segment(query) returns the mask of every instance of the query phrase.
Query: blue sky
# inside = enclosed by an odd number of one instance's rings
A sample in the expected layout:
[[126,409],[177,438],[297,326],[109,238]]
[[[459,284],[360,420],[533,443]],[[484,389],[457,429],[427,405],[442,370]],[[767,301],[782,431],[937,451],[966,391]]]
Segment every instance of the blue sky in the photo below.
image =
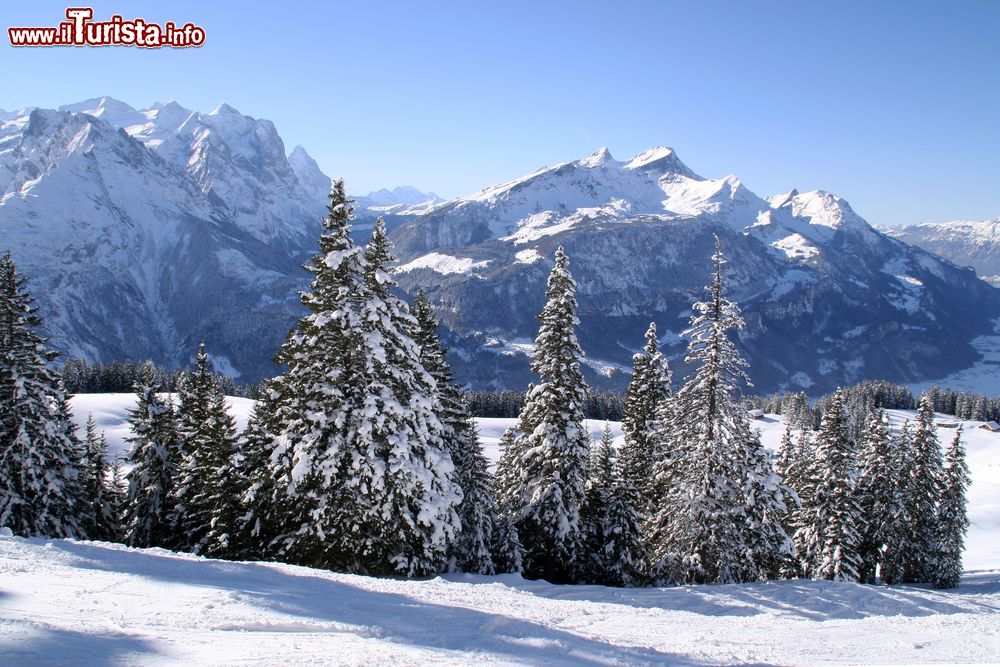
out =
[[[582,157],[605,144],[619,160],[654,145],[670,145],[695,172],[715,178],[733,173],[762,197],[792,188],[823,189],[842,195],[871,223],[891,225],[923,221],[993,218],[1000,210],[1000,2],[985,0],[938,2],[691,1],[379,2],[220,2],[119,0],[92,3],[98,20],[116,13],[162,23],[191,21],[206,28],[207,43],[199,49],[74,48],[14,49],[0,39],[0,108],[49,107],[107,94],[139,107],[167,99],[207,112],[224,100],[246,114],[274,120],[288,147],[301,143],[328,173],[345,177],[353,193],[406,183],[450,198],[543,166]],[[67,4],[35,0],[2,5],[3,25],[56,25]]]

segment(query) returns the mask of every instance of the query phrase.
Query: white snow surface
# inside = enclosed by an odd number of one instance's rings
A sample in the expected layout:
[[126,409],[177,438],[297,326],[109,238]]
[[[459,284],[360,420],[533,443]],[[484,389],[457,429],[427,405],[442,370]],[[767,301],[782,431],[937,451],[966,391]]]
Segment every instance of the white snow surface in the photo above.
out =
[[[138,550],[105,543],[0,536],[0,664],[252,665],[493,664],[598,665],[847,664],[994,663],[1000,653],[1000,499],[1000,435],[976,429],[977,422],[964,423],[973,482],[969,497],[972,522],[963,585],[952,591],[936,591],[923,586],[867,586],[843,583],[799,581],[657,589],[616,589],[597,586],[556,586],[515,576],[447,575],[419,581],[369,578],[279,564],[217,561],[158,549]],[[77,395],[72,401],[78,420],[91,410],[104,429],[124,417],[129,395]],[[491,459],[496,459],[496,439],[515,419],[479,419],[479,431]],[[754,421],[769,449],[779,441],[783,427],[779,415]],[[889,414],[896,427],[916,413],[893,410]],[[234,398],[229,405],[242,416],[252,402]],[[585,424],[595,440],[604,423],[594,420]],[[953,429],[939,429],[942,442],[950,440]],[[611,424],[619,441],[621,427]]]
[[470,258],[460,258],[436,252],[432,252],[399,266],[394,269],[394,273],[404,273],[419,269],[427,269],[443,275],[472,273],[477,269],[485,268],[490,262],[489,260],[477,261]]

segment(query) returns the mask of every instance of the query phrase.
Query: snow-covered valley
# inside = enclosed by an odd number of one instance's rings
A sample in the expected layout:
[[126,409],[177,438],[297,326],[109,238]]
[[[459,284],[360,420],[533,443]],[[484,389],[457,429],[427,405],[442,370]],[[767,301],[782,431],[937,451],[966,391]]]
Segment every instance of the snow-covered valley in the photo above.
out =
[[[448,575],[420,581],[368,578],[278,564],[216,561],[157,549],[137,550],[104,543],[0,537],[0,663],[11,664],[420,664],[485,662],[497,664],[907,664],[929,662],[985,663],[995,661],[1000,644],[1000,435],[979,428],[979,422],[964,422],[964,433],[972,479],[969,497],[970,527],[963,585],[952,591],[935,591],[923,586],[882,587],[830,582],[788,581],[762,584],[621,590],[596,586],[556,586],[515,576]],[[76,420],[81,424],[91,412],[106,435],[113,455],[123,453],[132,394],[83,394],[71,399]],[[479,434],[488,458],[496,460],[498,439],[511,419],[478,419]],[[768,415],[754,422],[769,449],[776,447],[784,427],[779,415]],[[253,403],[237,397],[228,404],[242,427]],[[915,413],[894,409],[889,416],[897,428]],[[595,440],[605,423],[590,419],[586,424]],[[946,443],[954,430],[942,427],[939,438]]]

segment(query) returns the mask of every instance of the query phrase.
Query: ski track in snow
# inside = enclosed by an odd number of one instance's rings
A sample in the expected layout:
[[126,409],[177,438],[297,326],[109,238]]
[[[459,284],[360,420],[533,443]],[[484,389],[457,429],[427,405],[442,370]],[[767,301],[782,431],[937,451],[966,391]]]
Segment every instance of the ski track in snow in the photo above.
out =
[[[657,589],[617,589],[594,586],[556,586],[512,576],[449,575],[420,581],[368,578],[271,563],[231,563],[155,549],[139,550],[104,543],[0,537],[0,665],[79,664],[179,665],[316,664],[389,664],[706,665],[727,664],[766,665],[964,663],[994,663],[1000,655],[1000,522],[1000,435],[978,430],[976,422],[966,422],[965,435],[973,481],[969,496],[972,522],[963,585],[949,592],[918,586],[886,587],[824,582],[791,581],[735,586],[710,586]],[[123,452],[124,420],[134,400],[131,394],[74,396],[72,403],[79,423],[91,412],[108,434],[112,452]],[[515,419],[478,419],[479,430],[488,456],[495,461],[499,436]],[[776,445],[784,428],[779,417],[769,415],[755,423],[769,449]],[[231,398],[230,406],[242,425],[253,402]],[[914,416],[912,410],[889,412],[895,427]],[[605,422],[588,419],[587,428],[596,440]],[[954,430],[941,428],[938,435],[947,444]],[[620,425],[612,423],[614,435],[620,440]]]

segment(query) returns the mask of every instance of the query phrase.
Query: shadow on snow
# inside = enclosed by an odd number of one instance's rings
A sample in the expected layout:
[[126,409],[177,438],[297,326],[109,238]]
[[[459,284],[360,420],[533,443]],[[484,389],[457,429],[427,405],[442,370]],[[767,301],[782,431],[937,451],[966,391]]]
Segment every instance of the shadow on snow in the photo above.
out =
[[[664,663],[693,666],[706,664],[692,657],[640,647],[623,647],[498,613],[428,602],[401,594],[366,590],[343,582],[303,573],[291,573],[261,563],[189,559],[157,555],[155,551],[118,551],[95,544],[56,540],[48,544],[78,558],[73,567],[132,574],[148,579],[229,590],[241,601],[276,613],[309,619],[298,624],[273,625],[274,618],[262,625],[219,626],[219,630],[323,632],[344,632],[394,643],[438,650],[497,654],[525,663],[588,665]],[[323,627],[322,622],[338,627]]]

